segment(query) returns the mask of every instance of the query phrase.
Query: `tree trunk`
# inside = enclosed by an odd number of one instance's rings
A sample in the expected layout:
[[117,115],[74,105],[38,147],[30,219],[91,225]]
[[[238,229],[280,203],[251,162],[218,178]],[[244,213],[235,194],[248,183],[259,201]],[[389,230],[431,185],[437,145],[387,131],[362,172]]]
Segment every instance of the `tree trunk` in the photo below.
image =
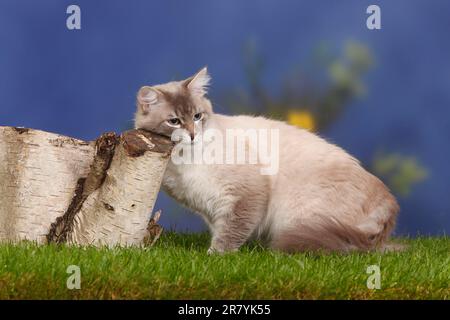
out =
[[9,241],[32,240],[41,243],[55,242],[59,243],[103,245],[136,245],[145,242],[153,243],[161,232],[161,228],[156,224],[159,213],[151,220],[151,214],[159,189],[164,171],[170,156],[172,144],[169,139],[141,130],[130,130],[119,136],[113,133],[106,133],[93,142],[86,142],[63,136],[37,130],[8,127],[0,127],[0,242]]

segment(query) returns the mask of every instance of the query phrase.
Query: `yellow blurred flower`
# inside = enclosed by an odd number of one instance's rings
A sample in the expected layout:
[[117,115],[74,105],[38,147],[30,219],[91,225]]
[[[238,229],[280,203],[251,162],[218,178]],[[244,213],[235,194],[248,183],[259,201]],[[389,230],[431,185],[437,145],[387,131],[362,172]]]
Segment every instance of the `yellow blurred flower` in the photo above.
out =
[[311,112],[304,110],[292,110],[288,112],[288,123],[292,125],[296,126],[312,131],[314,131],[316,127],[316,123],[314,117]]

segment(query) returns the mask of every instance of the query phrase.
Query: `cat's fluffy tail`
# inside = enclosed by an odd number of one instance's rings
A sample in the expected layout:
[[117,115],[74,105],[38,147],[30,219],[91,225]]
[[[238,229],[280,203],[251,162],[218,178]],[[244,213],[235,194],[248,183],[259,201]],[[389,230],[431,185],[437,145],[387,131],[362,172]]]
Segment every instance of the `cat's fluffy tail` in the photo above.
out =
[[271,246],[276,249],[288,252],[310,251],[341,252],[381,250],[387,249],[391,245],[386,244],[387,237],[386,233],[381,232],[378,234],[369,234],[357,228],[343,223],[331,217],[315,217],[314,222],[304,223],[298,223],[272,240]]

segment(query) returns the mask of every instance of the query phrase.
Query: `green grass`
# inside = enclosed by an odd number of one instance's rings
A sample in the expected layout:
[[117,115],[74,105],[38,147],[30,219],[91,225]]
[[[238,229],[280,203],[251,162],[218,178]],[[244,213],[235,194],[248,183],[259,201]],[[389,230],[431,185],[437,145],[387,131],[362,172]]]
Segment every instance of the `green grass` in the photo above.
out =
[[[208,256],[206,252],[209,242],[208,234],[185,234],[165,233],[154,248],[117,248],[113,249],[79,248],[52,245],[48,246],[37,246],[31,242],[18,245],[0,245],[0,299],[392,299],[450,299],[450,241],[449,237],[408,239],[400,240],[409,245],[409,249],[403,252],[338,255],[320,255],[308,253],[291,255],[273,252],[254,245],[248,245],[239,252],[222,256]],[[69,276],[66,272],[68,265],[78,265],[81,269],[81,290],[67,290],[66,282]],[[381,269],[381,290],[368,290],[366,283],[369,276],[366,272],[369,265],[379,265]]]

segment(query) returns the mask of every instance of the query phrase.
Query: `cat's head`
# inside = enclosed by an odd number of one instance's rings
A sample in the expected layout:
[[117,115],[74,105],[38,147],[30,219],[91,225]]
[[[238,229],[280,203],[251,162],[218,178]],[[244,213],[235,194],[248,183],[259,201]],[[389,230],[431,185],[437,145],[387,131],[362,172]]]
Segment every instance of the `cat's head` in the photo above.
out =
[[213,112],[211,104],[206,95],[210,79],[206,66],[193,76],[181,81],[176,81],[153,86],[145,86],[140,89],[137,96],[137,111],[135,117],[135,128],[142,128],[165,136],[170,137],[175,130],[184,132],[184,138],[193,140],[199,134]]

